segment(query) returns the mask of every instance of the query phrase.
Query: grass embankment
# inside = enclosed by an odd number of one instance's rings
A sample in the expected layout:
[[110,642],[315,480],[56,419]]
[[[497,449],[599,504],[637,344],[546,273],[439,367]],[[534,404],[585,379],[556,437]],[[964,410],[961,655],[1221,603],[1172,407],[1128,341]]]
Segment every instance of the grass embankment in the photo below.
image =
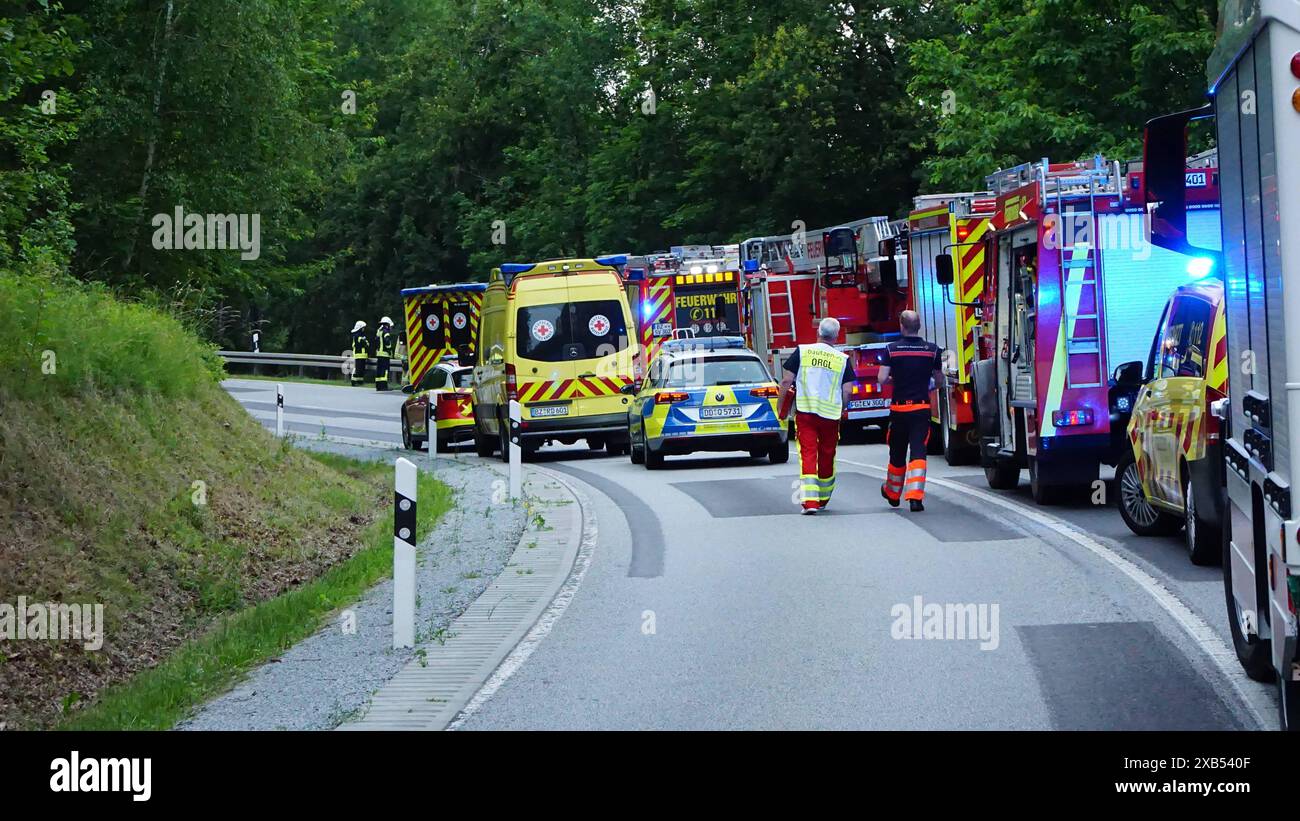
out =
[[[86,651],[75,641],[0,641],[0,721],[9,727],[167,727],[257,662],[274,656],[316,628],[333,609],[346,603],[390,570],[391,467],[309,456],[277,441],[220,389],[221,363],[179,321],[144,306],[122,302],[80,283],[0,272],[0,428],[0,603],[35,602],[103,603],[106,640],[99,651]],[[425,481],[421,517],[430,522],[449,501],[444,487]]]

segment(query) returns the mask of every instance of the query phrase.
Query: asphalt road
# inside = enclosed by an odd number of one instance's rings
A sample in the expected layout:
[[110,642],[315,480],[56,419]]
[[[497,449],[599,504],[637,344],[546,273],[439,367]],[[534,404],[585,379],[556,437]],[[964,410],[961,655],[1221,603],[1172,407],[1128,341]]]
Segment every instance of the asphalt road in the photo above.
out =
[[[1035,506],[1025,485],[1013,492],[989,491],[978,468],[949,468],[940,456],[930,459],[932,483],[924,513],[888,509],[879,495],[883,445],[841,446],[837,489],[828,511],[815,517],[799,517],[793,498],[798,459],[776,466],[741,455],[672,457],[663,471],[649,471],[625,458],[593,454],[581,446],[543,450],[537,463],[579,484],[594,504],[599,535],[590,566],[568,609],[524,665],[463,725],[463,729],[832,729],[1237,729],[1276,726],[1272,689],[1243,679],[1230,655],[1220,570],[1191,566],[1178,539],[1141,539],[1128,532],[1113,505]],[[286,419],[294,432],[398,441],[401,393],[286,383]],[[274,425],[274,384],[230,379],[226,388],[265,424]]]

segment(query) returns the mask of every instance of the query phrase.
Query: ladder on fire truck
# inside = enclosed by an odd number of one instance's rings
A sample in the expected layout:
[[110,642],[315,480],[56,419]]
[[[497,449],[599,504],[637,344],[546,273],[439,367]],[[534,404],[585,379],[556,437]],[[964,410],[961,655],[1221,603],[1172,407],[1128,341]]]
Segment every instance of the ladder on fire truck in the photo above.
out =
[[[1098,265],[1096,242],[1101,233],[1097,221],[1098,198],[1119,196],[1122,192],[1123,178],[1118,162],[1108,162],[1099,154],[1092,161],[1051,165],[1048,159],[999,172],[988,179],[996,193],[1002,193],[1036,179],[1044,218],[1052,214],[1057,221],[1053,235],[1058,238],[1059,246],[1057,255],[1062,297],[1061,318],[1065,328],[1066,388],[1096,388],[1106,383],[1106,372],[1101,328],[1104,288]],[[1087,239],[1075,242],[1074,216],[1081,213],[1073,209],[1065,211],[1067,201],[1085,198],[1088,203],[1086,215]],[[1096,374],[1094,379],[1076,379],[1076,356],[1093,367],[1083,371]]]

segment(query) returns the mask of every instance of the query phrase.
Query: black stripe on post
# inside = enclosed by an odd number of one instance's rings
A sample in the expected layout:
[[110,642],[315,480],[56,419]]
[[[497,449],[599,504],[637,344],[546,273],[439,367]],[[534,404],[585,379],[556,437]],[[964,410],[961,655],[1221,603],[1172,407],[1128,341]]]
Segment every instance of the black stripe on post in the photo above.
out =
[[416,543],[416,501],[406,497],[399,493],[394,493],[394,537],[414,547]]

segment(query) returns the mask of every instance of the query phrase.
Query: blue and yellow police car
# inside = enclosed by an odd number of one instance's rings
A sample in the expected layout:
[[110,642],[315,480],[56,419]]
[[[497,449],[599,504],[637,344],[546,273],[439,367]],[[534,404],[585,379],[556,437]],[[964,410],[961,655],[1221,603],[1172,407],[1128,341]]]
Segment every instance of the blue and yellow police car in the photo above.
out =
[[746,347],[742,337],[678,338],[664,342],[640,383],[627,386],[623,391],[633,397],[628,412],[631,462],[653,469],[661,468],[667,455],[697,452],[747,451],[752,458],[767,457],[774,464],[789,461],[788,433],[778,416],[778,387],[761,358]]

